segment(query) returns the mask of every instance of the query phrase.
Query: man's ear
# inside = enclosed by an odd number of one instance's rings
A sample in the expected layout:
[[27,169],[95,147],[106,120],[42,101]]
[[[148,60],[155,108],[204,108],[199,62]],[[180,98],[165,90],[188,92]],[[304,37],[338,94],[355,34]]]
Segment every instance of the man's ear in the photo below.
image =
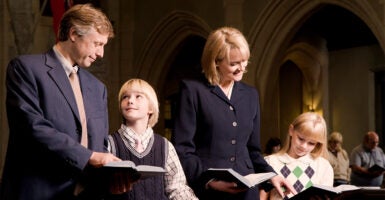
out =
[[75,29],[72,27],[69,32],[69,39],[71,42],[75,42],[75,41],[78,36],[78,34],[77,34]]

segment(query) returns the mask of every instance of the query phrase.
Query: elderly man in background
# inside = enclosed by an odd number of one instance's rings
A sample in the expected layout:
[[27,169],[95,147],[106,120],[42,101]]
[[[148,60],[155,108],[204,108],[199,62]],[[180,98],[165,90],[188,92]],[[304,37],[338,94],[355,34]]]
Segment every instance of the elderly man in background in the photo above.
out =
[[[351,177],[351,184],[359,186],[381,186],[383,179],[384,172],[383,168],[385,167],[385,157],[384,153],[381,148],[378,147],[379,142],[379,138],[377,133],[373,131],[368,131],[365,135],[363,139],[363,143],[354,148],[351,153],[350,160],[350,165],[352,170]],[[375,165],[380,166],[377,168],[382,168],[382,170],[380,169],[375,170],[371,170]]]

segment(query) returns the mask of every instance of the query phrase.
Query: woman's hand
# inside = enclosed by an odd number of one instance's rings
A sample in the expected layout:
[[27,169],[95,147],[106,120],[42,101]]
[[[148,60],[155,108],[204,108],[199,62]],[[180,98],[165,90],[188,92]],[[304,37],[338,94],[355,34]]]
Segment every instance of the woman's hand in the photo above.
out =
[[207,183],[208,188],[215,190],[224,192],[232,194],[236,194],[242,192],[244,192],[248,189],[246,188],[239,188],[237,184],[234,182],[229,182],[218,180],[212,180]]

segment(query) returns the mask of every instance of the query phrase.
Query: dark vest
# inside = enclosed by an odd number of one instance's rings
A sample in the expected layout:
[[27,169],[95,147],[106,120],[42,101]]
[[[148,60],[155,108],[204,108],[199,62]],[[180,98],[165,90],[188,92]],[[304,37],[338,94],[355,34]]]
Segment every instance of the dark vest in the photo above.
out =
[[[124,160],[129,160],[133,161],[137,165],[148,165],[157,166],[165,168],[166,158],[168,148],[164,138],[156,134],[150,139],[153,140],[153,145],[146,148],[152,148],[148,154],[141,158],[136,155],[127,148],[124,143],[118,132],[114,132],[112,136],[115,142],[116,150],[116,156]],[[157,176],[141,180],[134,184],[132,190],[126,194],[121,196],[123,200],[155,200],[153,199],[162,200],[166,200],[168,199],[166,195],[165,190],[164,176]],[[151,145],[151,142],[148,144]]]

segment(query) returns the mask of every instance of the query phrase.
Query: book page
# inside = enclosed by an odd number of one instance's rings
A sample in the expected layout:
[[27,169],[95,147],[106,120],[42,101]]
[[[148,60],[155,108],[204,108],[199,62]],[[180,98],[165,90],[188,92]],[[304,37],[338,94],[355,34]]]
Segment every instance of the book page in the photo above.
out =
[[110,167],[125,168],[135,168],[136,164],[129,160],[124,160],[122,161],[113,161],[108,163],[103,166],[106,167]]
[[266,173],[257,173],[249,174],[243,177],[246,179],[247,179],[250,184],[251,185],[255,185],[265,181],[277,175],[273,172],[268,172]]
[[356,190],[360,189],[360,188],[354,185],[344,184],[342,185],[340,185],[334,188],[340,191],[340,192],[347,191]]

